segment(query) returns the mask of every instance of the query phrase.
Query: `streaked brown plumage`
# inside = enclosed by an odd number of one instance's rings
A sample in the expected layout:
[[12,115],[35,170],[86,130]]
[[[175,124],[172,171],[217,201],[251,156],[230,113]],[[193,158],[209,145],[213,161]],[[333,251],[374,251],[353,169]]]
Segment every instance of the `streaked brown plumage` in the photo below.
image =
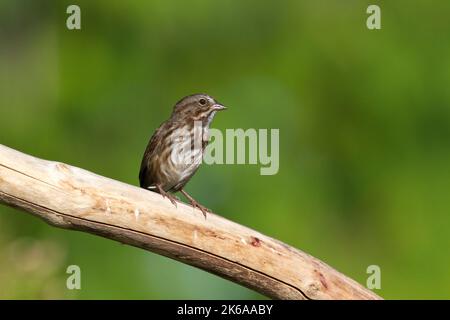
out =
[[208,142],[208,132],[210,124],[217,111],[226,109],[213,98],[205,94],[196,94],[185,97],[177,102],[169,119],[161,124],[151,138],[145,151],[142,161],[139,176],[140,184],[142,188],[154,190],[170,200],[176,207],[176,198],[168,192],[174,193],[179,191],[188,198],[192,206],[200,209],[206,218],[206,213],[208,209],[198,203],[182,189],[195,173],[201,163],[204,150]]

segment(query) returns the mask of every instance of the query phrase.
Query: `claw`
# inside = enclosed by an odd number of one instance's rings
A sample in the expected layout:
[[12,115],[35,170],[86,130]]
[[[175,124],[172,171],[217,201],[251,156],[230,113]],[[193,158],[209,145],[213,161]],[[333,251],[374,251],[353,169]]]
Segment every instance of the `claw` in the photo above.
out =
[[177,206],[176,197],[164,191],[160,185],[156,185],[156,187],[158,191],[162,196],[164,198],[166,198],[166,196],[177,209]]
[[171,196],[167,194],[167,196],[173,205],[177,208],[177,203],[175,199]]
[[206,221],[207,217],[207,213],[208,211],[204,209],[207,209],[202,206],[197,206],[201,211],[203,214]]
[[195,208],[197,208],[201,211],[204,216],[204,217],[206,221],[207,215],[208,214],[206,213],[211,212],[211,210],[201,205],[197,202],[196,201],[192,201],[191,204],[195,210]]
[[191,204],[194,209],[197,208],[201,211],[204,216],[205,220],[206,220],[208,211],[209,212],[213,212],[211,210],[201,205],[194,199],[182,189],[179,191],[189,200]]

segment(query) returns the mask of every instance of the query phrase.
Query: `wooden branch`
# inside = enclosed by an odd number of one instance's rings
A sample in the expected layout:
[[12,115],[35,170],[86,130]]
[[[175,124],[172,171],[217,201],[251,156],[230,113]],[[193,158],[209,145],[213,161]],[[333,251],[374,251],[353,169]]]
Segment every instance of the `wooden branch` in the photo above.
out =
[[42,160],[0,145],[0,202],[22,209],[40,217],[50,224],[58,227],[92,233],[151,251],[205,270],[245,286],[270,297],[281,299],[379,299],[381,298],[319,260],[303,252],[253,230],[211,213],[205,221],[201,212],[181,203],[176,208],[166,199],[156,193],[103,177],[87,171],[61,163]]

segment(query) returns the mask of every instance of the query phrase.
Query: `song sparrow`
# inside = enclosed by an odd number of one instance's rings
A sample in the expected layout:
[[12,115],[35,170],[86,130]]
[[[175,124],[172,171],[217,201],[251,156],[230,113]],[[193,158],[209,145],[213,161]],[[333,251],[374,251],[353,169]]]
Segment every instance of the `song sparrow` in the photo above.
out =
[[159,128],[155,131],[148,144],[142,160],[139,176],[140,184],[142,188],[154,190],[170,200],[176,207],[176,197],[167,192],[174,193],[180,191],[190,202],[192,206],[200,209],[205,217],[209,209],[201,205],[196,201],[183,189],[186,184],[195,173],[201,163],[204,151],[209,141],[208,132],[210,124],[217,111],[227,109],[211,97],[205,94],[195,94],[185,97],[177,102],[169,119],[161,124]]

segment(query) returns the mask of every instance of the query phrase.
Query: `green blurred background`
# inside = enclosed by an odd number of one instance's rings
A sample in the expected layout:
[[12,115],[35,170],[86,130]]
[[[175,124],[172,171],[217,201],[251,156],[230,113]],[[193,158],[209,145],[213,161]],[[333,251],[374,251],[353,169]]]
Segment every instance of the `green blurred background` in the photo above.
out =
[[[352,1],[327,0],[249,1],[48,1],[0,0],[0,143],[42,158],[62,161],[136,186],[141,156],[152,131],[169,116],[173,104],[184,95],[207,91],[230,108],[215,118],[214,128],[280,128],[280,170],[276,176],[261,176],[256,165],[203,165],[186,189],[219,214],[297,247],[321,259],[364,285],[367,279],[366,268],[374,264],[381,267],[381,290],[375,291],[385,298],[450,298],[450,167],[450,2],[446,0]],[[92,298],[156,299],[264,298],[258,294],[220,278],[163,257],[88,234],[56,229],[29,215],[1,205],[0,210],[0,298]],[[82,290],[66,290],[66,266],[74,264],[82,267]],[[82,14],[82,31],[66,30],[67,5],[79,4]],[[382,11],[382,30],[371,31],[366,28],[368,4],[379,4]]]

